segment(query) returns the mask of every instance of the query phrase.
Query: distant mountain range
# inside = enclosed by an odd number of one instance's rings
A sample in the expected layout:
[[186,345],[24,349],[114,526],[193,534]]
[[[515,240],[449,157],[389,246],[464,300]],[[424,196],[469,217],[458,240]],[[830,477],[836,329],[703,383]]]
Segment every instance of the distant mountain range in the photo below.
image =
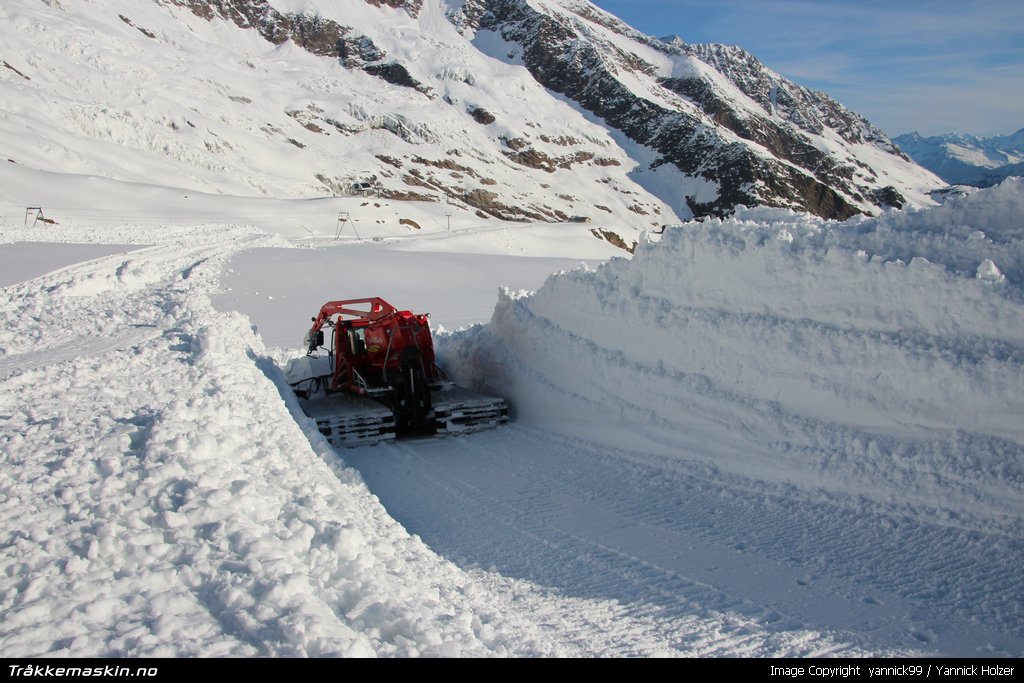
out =
[[1024,127],[1013,134],[997,136],[987,138],[953,133],[943,135],[924,137],[915,132],[898,136],[892,140],[911,158],[949,183],[985,187],[998,184],[1007,177],[1024,175]]

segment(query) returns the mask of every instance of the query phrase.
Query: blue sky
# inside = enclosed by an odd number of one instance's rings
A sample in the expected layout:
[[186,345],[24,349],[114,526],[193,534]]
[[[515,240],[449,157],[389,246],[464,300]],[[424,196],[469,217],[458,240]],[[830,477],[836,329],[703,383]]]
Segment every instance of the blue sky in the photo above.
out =
[[825,92],[875,123],[891,136],[916,130],[925,135],[953,132],[989,135],[1010,133],[1024,127],[1024,0],[591,0],[645,34],[660,36],[674,34],[691,43],[715,42],[742,46],[772,69],[801,84]]

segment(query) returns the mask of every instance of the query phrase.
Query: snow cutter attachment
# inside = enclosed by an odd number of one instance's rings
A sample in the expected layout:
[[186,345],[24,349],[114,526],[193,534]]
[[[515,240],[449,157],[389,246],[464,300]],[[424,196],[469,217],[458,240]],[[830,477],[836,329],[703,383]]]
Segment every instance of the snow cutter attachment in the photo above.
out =
[[[395,438],[396,434],[469,432],[493,427],[507,421],[507,406],[503,400],[454,385],[436,364],[427,315],[400,311],[379,297],[328,302],[323,305],[306,336],[307,357],[290,361],[285,371],[306,414],[315,420],[321,431],[334,446],[353,446],[376,443]],[[324,327],[333,330],[327,356],[318,355],[325,342]]]

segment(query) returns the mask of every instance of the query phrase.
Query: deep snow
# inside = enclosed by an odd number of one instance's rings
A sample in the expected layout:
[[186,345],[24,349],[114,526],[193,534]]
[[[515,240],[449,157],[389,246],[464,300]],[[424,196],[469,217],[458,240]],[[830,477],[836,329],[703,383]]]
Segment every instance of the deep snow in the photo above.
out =
[[[935,209],[835,224],[777,211],[757,211],[652,236],[630,260],[575,225],[551,241],[551,226],[466,226],[451,237],[441,222],[408,240],[409,228],[393,226],[363,240],[295,229],[287,237],[248,227],[246,201],[220,199],[239,224],[108,224],[0,227],[0,263],[30,249],[55,269],[74,256],[70,243],[113,244],[106,255],[5,287],[0,305],[0,493],[0,604],[4,655],[514,655],[840,655],[913,653],[1020,656],[1024,651],[1022,548],[1022,451],[1021,183],[1014,180]],[[516,418],[508,427],[477,435],[334,452],[302,415],[280,374],[320,296],[376,294],[384,272],[392,303],[419,302],[428,281],[436,322],[458,325],[496,297],[491,323],[437,335],[442,362],[468,383],[485,383],[511,400]],[[533,294],[497,294],[498,285],[533,287],[545,262],[553,270],[601,256],[612,260],[552,276]],[[293,320],[270,302],[303,292]],[[488,254],[486,271],[465,268],[474,253]],[[170,195],[150,211],[175,215]]]

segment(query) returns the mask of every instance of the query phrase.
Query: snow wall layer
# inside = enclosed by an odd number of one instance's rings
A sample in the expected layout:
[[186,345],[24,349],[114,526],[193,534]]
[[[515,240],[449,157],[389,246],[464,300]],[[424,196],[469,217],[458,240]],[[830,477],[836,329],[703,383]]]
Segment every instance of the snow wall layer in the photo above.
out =
[[595,441],[631,431],[681,458],[700,458],[732,473],[903,506],[964,525],[1021,527],[1024,491],[1024,180],[1012,179],[994,189],[952,199],[939,208],[836,223],[777,209],[743,210],[734,218],[668,229],[659,241],[642,243],[633,259],[614,259],[595,271],[579,270],[553,275],[536,294],[501,292],[491,324],[458,332],[441,342],[444,360],[464,381],[508,396],[518,418],[558,423],[589,421]]

